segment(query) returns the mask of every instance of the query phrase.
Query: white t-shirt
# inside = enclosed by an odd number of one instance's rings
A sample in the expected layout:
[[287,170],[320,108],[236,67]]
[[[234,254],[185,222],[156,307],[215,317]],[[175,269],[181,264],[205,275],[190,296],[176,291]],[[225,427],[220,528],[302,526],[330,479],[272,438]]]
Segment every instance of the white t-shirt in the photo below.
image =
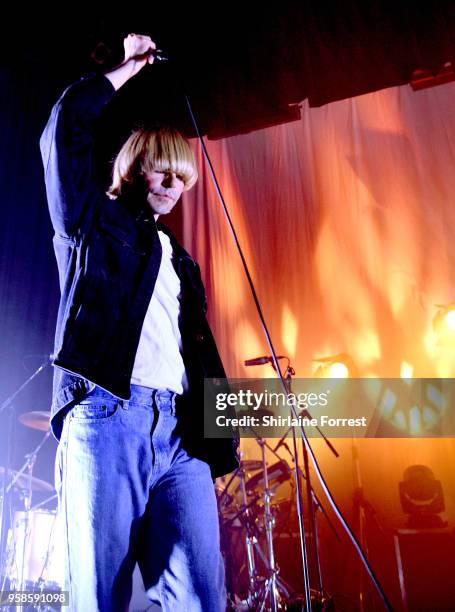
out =
[[155,288],[144,321],[134,364],[131,383],[157,389],[166,389],[181,394],[187,387],[186,373],[181,353],[182,344],[178,321],[180,306],[179,298],[180,290],[180,281],[174,269],[172,262],[172,246],[169,238],[165,233],[158,231],[163,253]]

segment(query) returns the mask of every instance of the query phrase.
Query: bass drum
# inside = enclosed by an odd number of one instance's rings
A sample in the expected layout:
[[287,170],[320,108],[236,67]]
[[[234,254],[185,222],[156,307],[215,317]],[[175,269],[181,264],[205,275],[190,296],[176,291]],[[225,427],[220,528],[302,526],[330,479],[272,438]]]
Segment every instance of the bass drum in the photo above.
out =
[[64,558],[60,547],[63,540],[59,533],[59,522],[55,511],[35,510],[28,513],[24,511],[15,511],[13,525],[9,535],[7,575],[10,583],[27,590],[44,585],[49,590],[62,590],[64,583]]

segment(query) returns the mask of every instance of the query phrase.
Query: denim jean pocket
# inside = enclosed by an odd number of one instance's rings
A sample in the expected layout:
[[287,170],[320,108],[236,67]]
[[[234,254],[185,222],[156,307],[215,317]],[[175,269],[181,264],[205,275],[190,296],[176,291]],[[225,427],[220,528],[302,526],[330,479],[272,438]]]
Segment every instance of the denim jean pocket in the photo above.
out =
[[85,422],[106,421],[115,415],[120,406],[119,402],[99,399],[95,402],[91,402],[86,400],[81,403],[74,405],[70,412],[70,418],[74,421]]

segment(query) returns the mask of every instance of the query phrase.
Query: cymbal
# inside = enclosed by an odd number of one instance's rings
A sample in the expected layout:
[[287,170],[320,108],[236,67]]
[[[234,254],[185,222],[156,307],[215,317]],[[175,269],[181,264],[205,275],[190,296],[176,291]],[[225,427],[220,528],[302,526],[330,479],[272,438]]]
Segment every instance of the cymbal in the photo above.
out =
[[[54,487],[50,483],[27,474],[21,474],[18,478],[14,485],[14,488],[19,489],[28,489],[31,483],[31,489],[35,491],[48,492],[54,491]],[[10,478],[12,479],[16,476],[18,472],[14,470],[10,470]],[[2,466],[0,466],[0,475],[5,475],[6,469]]]
[[48,431],[50,427],[50,412],[42,411],[32,411],[20,415],[18,418],[21,423],[29,427],[43,431]]

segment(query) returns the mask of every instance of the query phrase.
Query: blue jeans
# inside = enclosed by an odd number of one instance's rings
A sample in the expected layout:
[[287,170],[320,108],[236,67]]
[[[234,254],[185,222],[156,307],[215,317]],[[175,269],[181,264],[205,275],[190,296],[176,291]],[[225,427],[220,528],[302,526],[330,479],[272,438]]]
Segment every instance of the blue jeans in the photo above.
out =
[[191,457],[182,449],[176,427],[174,394],[132,385],[132,400],[123,401],[97,387],[66,415],[56,461],[56,481],[65,542],[67,587],[70,592],[70,610],[77,612],[127,611],[131,595],[133,566],[138,562],[147,594],[152,602],[160,604],[165,611],[206,612],[224,612],[226,605],[223,561],[220,553],[218,516],[214,489],[208,464]]

